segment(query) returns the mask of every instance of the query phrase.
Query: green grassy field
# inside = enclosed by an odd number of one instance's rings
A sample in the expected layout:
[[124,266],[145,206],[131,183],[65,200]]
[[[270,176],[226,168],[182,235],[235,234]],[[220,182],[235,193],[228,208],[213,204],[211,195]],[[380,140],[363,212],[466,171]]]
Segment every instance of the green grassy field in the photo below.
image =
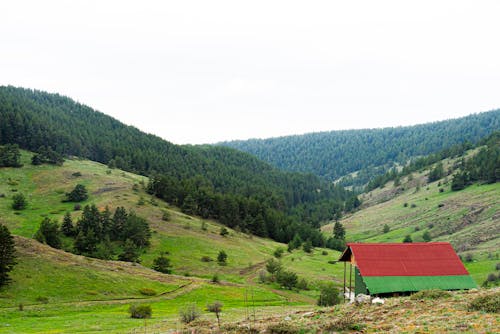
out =
[[[281,310],[285,307],[314,304],[317,291],[285,291],[275,284],[258,284],[257,271],[265,269],[265,263],[278,247],[287,248],[283,244],[231,230],[227,236],[220,236],[221,225],[216,222],[188,216],[159,200],[155,200],[143,190],[148,178],[116,170],[110,170],[104,165],[84,160],[67,160],[62,167],[45,165],[32,167],[29,152],[23,152],[22,159],[24,164],[22,168],[0,168],[0,212],[0,221],[16,235],[18,263],[11,274],[12,282],[0,290],[0,332],[12,333],[25,332],[125,332],[143,326],[143,322],[129,318],[127,310],[130,304],[137,302],[150,303],[153,308],[153,318],[147,321],[152,326],[180,326],[178,313],[181,308],[194,301],[202,310],[208,302],[219,300],[224,303],[224,316],[235,321],[247,315],[250,303],[262,314]],[[78,256],[48,247],[30,239],[44,218],[49,217],[60,222],[65,212],[70,212],[75,222],[82,211],[74,211],[74,204],[62,202],[66,194],[78,183],[85,185],[89,192],[89,199],[80,205],[95,204],[98,208],[123,206],[148,219],[153,233],[150,247],[141,255],[141,265],[115,261],[105,261]],[[284,253],[283,265],[307,279],[314,290],[318,281],[335,279],[334,267],[327,260],[336,259],[337,253],[330,251],[328,256],[322,255],[322,249],[316,249],[313,254],[307,255],[298,250],[291,254]],[[164,275],[148,269],[159,254],[167,251],[172,264],[174,275]],[[27,209],[20,211],[11,209],[12,195],[23,192],[28,201]],[[227,264],[221,267],[215,259],[221,249],[228,254]],[[141,294],[142,288],[156,291],[155,297]],[[209,281],[217,273],[221,284],[213,284]],[[200,259],[208,255],[213,261],[205,262]],[[168,221],[161,219],[166,211],[170,217]],[[205,311],[204,317],[213,316]]]
[[[378,188],[362,196],[363,205],[361,210],[340,220],[346,229],[347,240],[365,242],[402,242],[406,235],[410,235],[414,242],[423,242],[423,233],[428,232],[432,241],[446,241],[451,243],[459,255],[464,257],[470,254],[475,261],[474,265],[466,265],[478,284],[481,284],[494,269],[483,270],[483,265],[489,268],[493,262],[499,262],[500,236],[500,183],[472,185],[460,191],[451,191],[451,176],[431,183],[427,183],[428,170],[417,173],[413,173],[413,179],[404,178],[399,186],[394,186],[394,182],[389,182],[382,188]],[[332,234],[333,224],[328,224],[321,229],[327,234]],[[454,161],[445,161],[445,170],[452,165]],[[386,224],[390,227],[390,232],[384,233],[383,229]]]
[[[292,313],[298,310],[314,310],[320,282],[333,281],[340,287],[343,277],[343,264],[335,263],[340,252],[317,248],[310,254],[297,249],[291,253],[285,252],[281,260],[284,268],[295,272],[308,283],[309,289],[304,291],[283,290],[277,283],[263,284],[258,282],[259,272],[265,269],[265,263],[282,244],[229,229],[228,236],[220,236],[221,225],[214,221],[188,216],[166,203],[152,198],[144,189],[147,178],[118,170],[86,160],[67,160],[62,167],[44,165],[31,166],[29,152],[23,152],[23,168],[0,168],[0,218],[0,222],[6,225],[16,237],[18,263],[11,274],[12,282],[0,290],[0,333],[118,333],[131,332],[158,331],[180,328],[179,310],[194,302],[202,312],[201,321],[214,322],[214,315],[204,310],[206,304],[218,300],[224,303],[223,321],[240,321],[254,314],[258,319]],[[451,240],[477,234],[476,223],[490,230],[497,225],[499,185],[474,186],[453,194],[448,186],[440,193],[437,184],[422,185],[418,192],[407,183],[407,189],[397,196],[391,195],[395,188],[390,185],[366,195],[364,201],[366,208],[343,220],[349,239],[368,241],[400,241],[408,233],[417,241],[425,230],[430,230],[434,240]],[[141,264],[85,258],[48,247],[31,239],[44,217],[49,217],[60,222],[65,212],[71,212],[74,222],[82,212],[74,210],[74,204],[62,202],[66,194],[79,182],[89,189],[89,199],[80,205],[95,204],[100,209],[122,206],[147,219],[153,231],[151,245],[141,256]],[[465,265],[479,284],[497,264],[498,239],[483,240],[473,247],[474,259]],[[146,303],[152,306],[154,316],[146,321],[128,318],[128,307],[134,303]],[[174,275],[165,275],[148,269],[156,257],[162,252],[168,252]],[[28,207],[20,212],[11,209],[12,195],[22,193],[28,198]],[[474,221],[451,235],[441,234],[448,228],[455,228],[465,219]],[[221,249],[228,254],[227,264],[221,267],[215,259]],[[380,233],[385,222],[392,228],[388,234]],[[210,281],[216,273],[221,281],[217,285]],[[202,256],[209,256],[213,261],[201,261]],[[325,233],[331,233],[331,226],[324,226]],[[162,219],[166,211],[169,215],[168,222]],[[153,291],[155,295],[145,295],[143,291]]]

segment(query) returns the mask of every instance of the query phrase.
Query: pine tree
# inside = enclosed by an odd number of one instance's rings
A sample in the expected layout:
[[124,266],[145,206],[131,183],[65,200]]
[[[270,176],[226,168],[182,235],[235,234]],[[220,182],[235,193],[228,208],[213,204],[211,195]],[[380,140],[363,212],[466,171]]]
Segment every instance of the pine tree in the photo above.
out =
[[15,258],[15,245],[14,240],[7,227],[1,224],[0,225],[0,287],[6,284],[10,281],[8,274],[13,268],[16,263]]
[[66,236],[70,237],[75,235],[75,228],[73,224],[70,212],[66,212],[65,217],[64,215],[63,221],[61,227],[61,232]]
[[334,238],[340,240],[345,240],[345,229],[341,223],[337,221],[334,226],[333,235],[334,233]]

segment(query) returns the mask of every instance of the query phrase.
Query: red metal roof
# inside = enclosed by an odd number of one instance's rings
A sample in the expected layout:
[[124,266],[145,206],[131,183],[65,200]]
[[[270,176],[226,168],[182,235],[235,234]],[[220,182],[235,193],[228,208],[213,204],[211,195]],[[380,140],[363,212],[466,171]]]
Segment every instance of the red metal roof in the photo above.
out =
[[344,261],[348,260],[350,253],[354,254],[354,259],[362,276],[438,276],[461,275],[468,275],[467,271],[450,244],[446,242],[431,242],[427,243],[349,243],[347,248],[340,260]]

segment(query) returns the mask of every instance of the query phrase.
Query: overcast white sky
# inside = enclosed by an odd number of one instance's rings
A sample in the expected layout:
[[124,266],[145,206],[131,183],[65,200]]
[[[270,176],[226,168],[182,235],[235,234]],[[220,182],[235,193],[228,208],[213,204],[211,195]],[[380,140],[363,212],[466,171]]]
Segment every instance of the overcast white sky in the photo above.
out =
[[185,1],[35,1],[9,0],[0,2],[0,85],[22,86],[63,94],[147,132],[156,134],[175,143],[211,143],[223,140],[276,136],[328,130],[406,125],[457,117],[500,107],[500,1],[380,1],[271,1]]

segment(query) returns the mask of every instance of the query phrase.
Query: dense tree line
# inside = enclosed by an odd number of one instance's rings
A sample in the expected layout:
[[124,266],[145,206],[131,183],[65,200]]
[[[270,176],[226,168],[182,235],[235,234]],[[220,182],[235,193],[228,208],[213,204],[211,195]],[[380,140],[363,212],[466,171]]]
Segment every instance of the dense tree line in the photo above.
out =
[[413,126],[379,129],[352,130],[325,132],[276,138],[226,142],[220,144],[250,153],[271,164],[283,170],[312,173],[332,181],[353,172],[363,170],[363,174],[369,174],[364,177],[363,183],[359,183],[353,178],[353,183],[344,185],[363,184],[378,174],[384,174],[387,170],[387,165],[394,163],[405,164],[410,158],[434,153],[451,146],[466,142],[476,143],[496,130],[500,129],[500,110],[495,110],[461,118]]
[[460,190],[475,182],[480,182],[491,183],[500,182],[500,132],[496,132],[483,142],[486,146],[480,149],[478,153],[468,160],[463,159],[460,163],[458,172],[454,174],[451,186],[452,190]]
[[311,174],[285,173],[249,154],[225,147],[203,146],[178,146],[152,135],[146,134],[131,126],[127,126],[112,118],[60,95],[10,87],[0,87],[0,143],[16,144],[25,149],[43,152],[53,152],[65,156],[79,156],[136,173],[152,176],[148,192],[182,208],[186,213],[218,219],[227,226],[236,227],[249,232],[283,241],[289,241],[298,233],[303,240],[310,239],[317,245],[323,242],[317,229],[322,221],[338,217],[344,211],[354,210],[360,203],[355,194],[338,186],[334,186]]
[[429,177],[429,182],[432,182],[444,176],[445,174],[441,161],[448,158],[456,158],[461,156],[468,150],[472,149],[474,146],[470,142],[466,142],[445,149],[433,154],[422,157],[411,159],[408,164],[404,165],[402,169],[399,172],[395,166],[384,174],[375,177],[369,181],[365,188],[366,192],[383,186],[390,181],[395,181],[414,172],[428,168],[435,164],[437,165],[433,168],[432,167]]
[[488,137],[484,138],[475,145],[468,142],[450,147],[437,153],[433,154],[413,160],[399,171],[394,167],[384,174],[376,177],[369,182],[366,187],[366,192],[382,186],[388,182],[393,180],[396,182],[401,178],[410,174],[413,172],[429,168],[428,182],[432,182],[438,180],[452,172],[444,170],[441,160],[449,158],[457,158],[464,155],[469,150],[477,147],[486,146],[479,150],[479,152],[467,161],[463,158],[456,167],[460,170],[453,176],[452,190],[459,190],[474,182],[481,181],[489,183],[499,182],[500,178],[500,132],[496,131]]
[[0,167],[22,167],[21,160],[20,162],[21,155],[19,150],[19,146],[16,144],[6,144],[8,145],[0,146]]
[[107,206],[101,213],[95,205],[86,205],[83,210],[82,214],[75,225],[69,213],[64,216],[61,226],[55,221],[48,218],[44,219],[35,235],[35,239],[54,248],[61,248],[63,244],[62,235],[71,238],[73,242],[73,249],[68,249],[77,254],[104,259],[113,259],[118,254],[118,260],[134,262],[139,261],[139,251],[150,244],[151,233],[148,222],[131,211],[127,212],[123,207],[116,208],[113,214]]

